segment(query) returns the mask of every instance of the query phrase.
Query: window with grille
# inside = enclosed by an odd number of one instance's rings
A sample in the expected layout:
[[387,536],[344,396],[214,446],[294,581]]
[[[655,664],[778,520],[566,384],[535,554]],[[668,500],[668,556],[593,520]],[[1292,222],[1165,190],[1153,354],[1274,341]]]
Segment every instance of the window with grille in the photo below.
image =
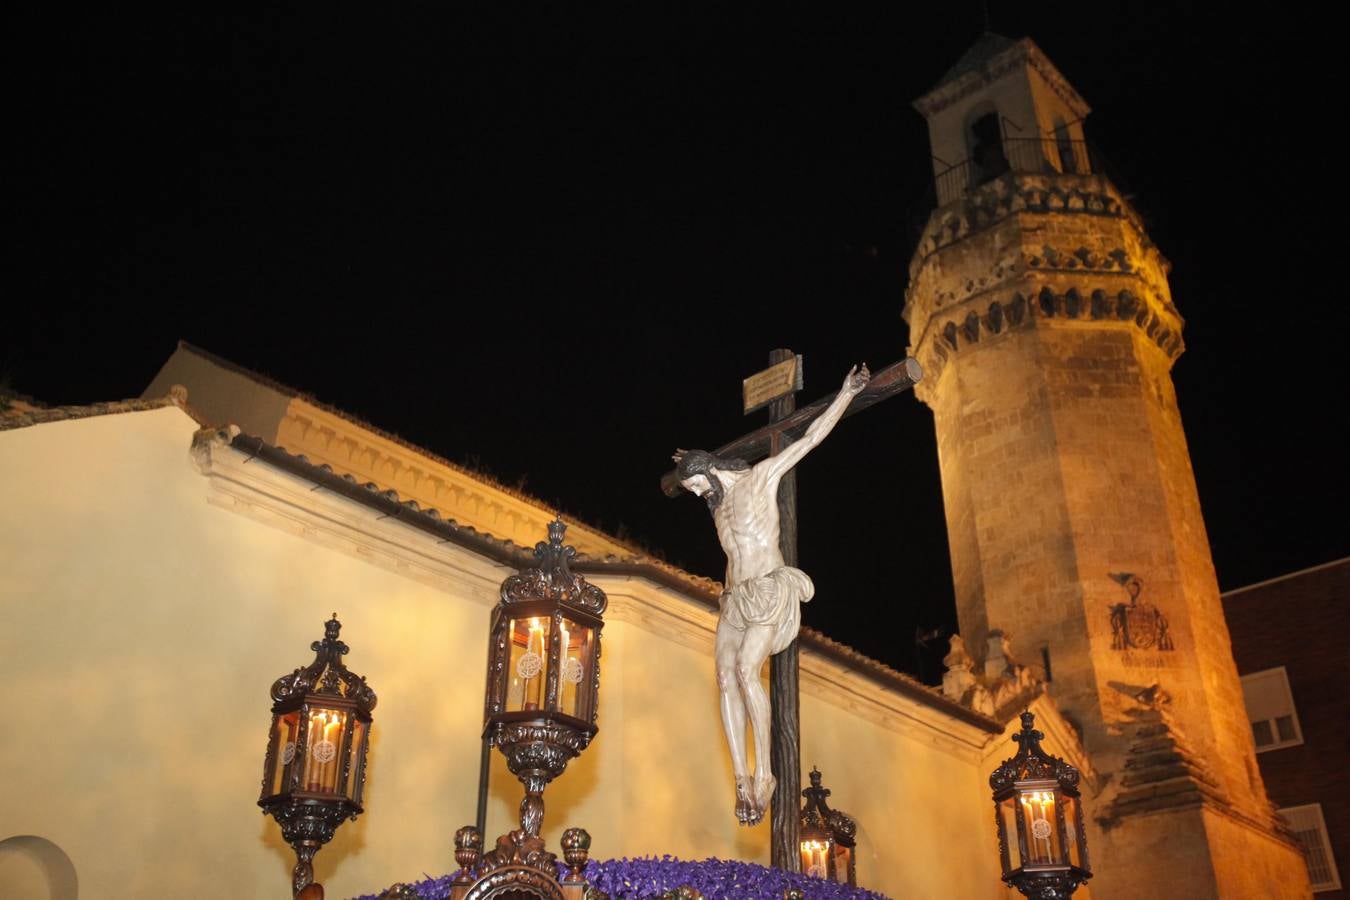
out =
[[1328,836],[1320,803],[1280,809],[1279,813],[1288,821],[1295,835],[1303,847],[1313,892],[1338,890],[1342,887]]
[[1243,676],[1242,681],[1244,698],[1258,753],[1303,744],[1303,739],[1284,666],[1275,668]]

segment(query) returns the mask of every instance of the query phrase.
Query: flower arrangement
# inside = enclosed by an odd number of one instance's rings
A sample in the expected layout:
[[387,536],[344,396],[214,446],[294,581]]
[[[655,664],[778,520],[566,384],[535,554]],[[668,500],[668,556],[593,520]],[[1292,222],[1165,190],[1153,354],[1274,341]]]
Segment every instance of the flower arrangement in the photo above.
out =
[[[620,859],[588,862],[584,876],[594,890],[613,899],[676,897],[680,888],[692,888],[708,900],[781,900],[787,891],[797,891],[808,900],[886,900],[883,896],[863,889],[745,862],[712,858],[699,861],[688,861],[665,855],[660,858]],[[410,884],[421,900],[444,900],[449,896],[451,883],[456,873],[428,879]],[[379,900],[380,894],[362,896],[355,900]],[[565,869],[559,866],[559,877]]]
[[658,898],[681,887],[692,887],[710,900],[725,898],[744,898],[756,900],[779,900],[786,891],[796,889],[812,900],[885,900],[880,895],[858,888],[745,862],[710,858],[700,861],[687,861],[664,856],[660,858],[617,859],[590,863],[585,870],[586,878],[592,886],[614,898]]

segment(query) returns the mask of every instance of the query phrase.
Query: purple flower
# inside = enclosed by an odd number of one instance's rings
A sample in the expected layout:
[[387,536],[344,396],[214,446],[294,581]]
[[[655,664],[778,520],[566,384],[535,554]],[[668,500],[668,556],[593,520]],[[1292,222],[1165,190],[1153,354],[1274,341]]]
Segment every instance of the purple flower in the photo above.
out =
[[[744,862],[711,858],[700,861],[685,861],[667,855],[663,857],[590,861],[585,870],[586,879],[592,886],[614,898],[655,898],[681,887],[694,887],[709,900],[780,900],[785,890],[795,888],[802,890],[810,900],[885,900],[881,895],[858,888]],[[446,900],[454,873],[438,878],[431,878],[412,884],[423,900]],[[378,894],[373,894],[355,900],[378,900]],[[564,872],[560,864],[559,876]]]

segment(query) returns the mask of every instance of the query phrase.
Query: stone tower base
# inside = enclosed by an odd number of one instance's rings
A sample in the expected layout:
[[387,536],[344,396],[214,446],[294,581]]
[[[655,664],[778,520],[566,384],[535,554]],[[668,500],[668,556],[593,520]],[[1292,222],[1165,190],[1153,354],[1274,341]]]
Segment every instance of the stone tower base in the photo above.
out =
[[[1300,850],[1291,840],[1231,814],[1203,805],[1180,809],[1133,815],[1092,833],[1096,840],[1089,846],[1090,859],[1101,872],[1089,882],[1093,900],[1278,900],[1309,897],[1306,865]],[[1130,866],[1110,865],[1111,860],[1131,860]]]

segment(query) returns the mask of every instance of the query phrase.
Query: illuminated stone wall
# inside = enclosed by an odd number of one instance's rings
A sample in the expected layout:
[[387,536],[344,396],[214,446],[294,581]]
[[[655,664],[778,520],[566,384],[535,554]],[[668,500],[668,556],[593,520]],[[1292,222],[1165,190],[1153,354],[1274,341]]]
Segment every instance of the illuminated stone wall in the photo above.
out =
[[[1050,692],[1079,725],[1098,771],[1114,780],[1098,812],[1115,832],[1095,835],[1115,852],[1099,858],[1099,897],[1141,897],[1141,872],[1159,871],[1149,859],[1150,828],[1191,835],[1167,851],[1184,855],[1197,872],[1193,897],[1305,896],[1303,865],[1289,840],[1277,835],[1256,762],[1170,371],[1182,349],[1182,322],[1167,285],[1168,265],[1117,188],[1101,175],[1014,172],[1005,175],[934,211],[913,258],[905,310],[911,344],[927,375],[915,392],[934,411],[960,628],[967,642],[980,646],[991,627],[1007,630],[1025,659],[1045,648],[1054,674]],[[1166,738],[1181,740],[1200,774],[1179,768],[1171,783],[1154,771],[1160,793],[1182,788],[1206,813],[1191,810],[1187,826],[1163,824],[1168,802],[1122,791],[1145,783],[1126,758],[1147,745],[1139,721],[1166,716]],[[959,103],[1005,100],[1011,52],[989,64],[995,80],[967,85]],[[920,101],[938,141],[962,114],[941,92]],[[1215,886],[1246,871],[1283,873],[1261,893]],[[1050,95],[1032,90],[1020,102],[1044,108]]]

